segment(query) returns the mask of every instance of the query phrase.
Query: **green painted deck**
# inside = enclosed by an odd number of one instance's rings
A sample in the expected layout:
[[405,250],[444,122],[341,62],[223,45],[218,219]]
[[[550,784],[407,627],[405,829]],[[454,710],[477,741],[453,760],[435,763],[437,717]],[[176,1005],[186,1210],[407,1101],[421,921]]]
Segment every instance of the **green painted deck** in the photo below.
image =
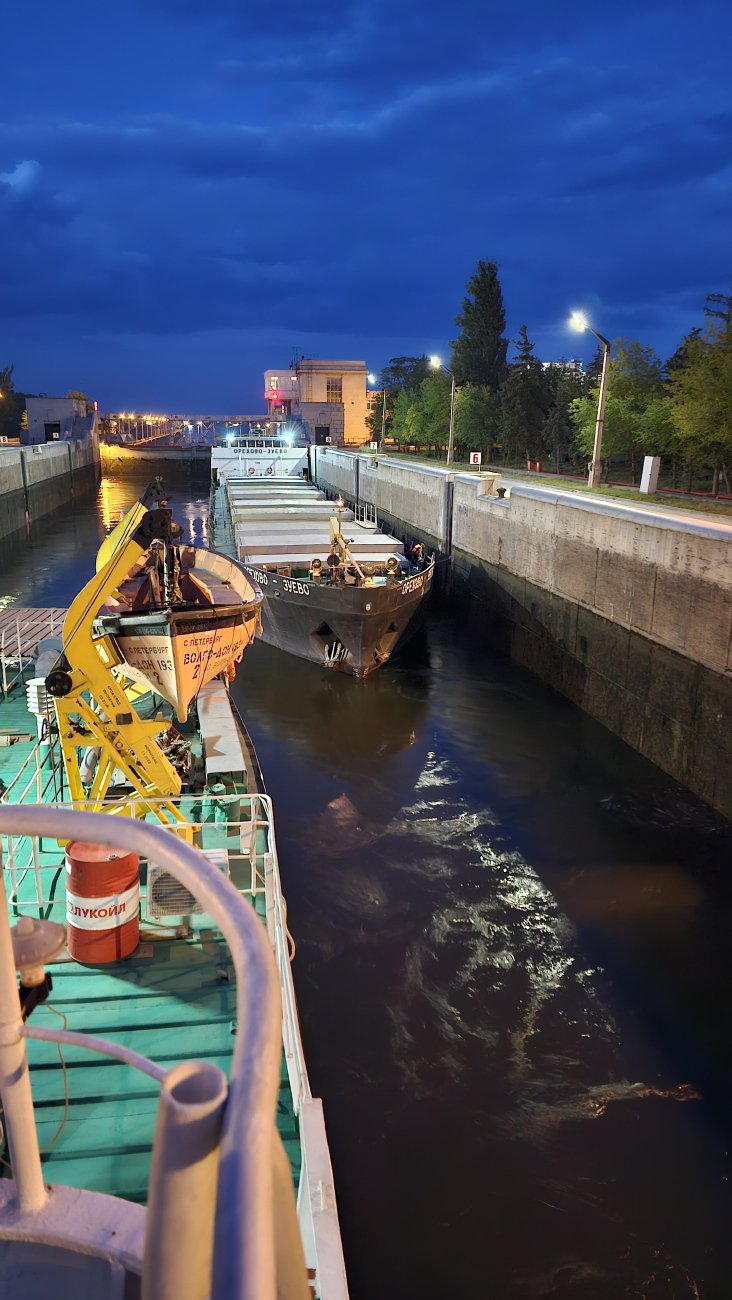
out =
[[[49,966],[54,984],[49,1004],[68,1019],[68,1029],[98,1034],[134,1049],[163,1066],[191,1059],[212,1061],[229,1074],[237,1010],[233,970],[225,940],[211,924],[188,939],[152,938],[142,910],[141,926],[145,932],[138,952],[125,961],[97,967],[85,966],[67,958]],[[83,1049],[63,1048],[67,1084],[56,1045],[29,1040],[27,1044],[40,1147],[47,1181],[119,1195],[134,1201],[145,1201],[159,1088],[153,1080],[133,1068]],[[53,840],[42,840],[37,860],[43,898],[55,900],[43,913],[62,923],[65,919],[64,850]],[[300,1145],[297,1120],[283,1057],[277,1120],[297,1185],[300,1169]],[[7,853],[7,841],[3,839],[5,875],[12,923],[27,900],[36,898],[36,875],[30,852],[18,853],[14,903]],[[35,718],[26,711],[24,686],[19,682],[0,705],[0,733],[12,730],[35,736]],[[231,878],[236,885],[249,861],[237,856],[238,840],[225,825],[213,824],[204,829],[204,847],[228,846],[231,856]],[[32,752],[35,742],[20,742],[0,749],[0,776],[7,790]],[[63,1022],[45,1005],[33,1011],[32,1024],[60,1028]],[[36,770],[34,759],[9,796],[14,803]],[[43,770],[44,803],[55,801],[50,765]],[[264,922],[264,892],[252,900]],[[68,1089],[68,1113],[64,1124],[66,1085]],[[9,1176],[7,1164],[1,1165],[2,1175]],[[36,802],[34,790],[25,800]],[[145,864],[141,868],[144,896]]]
[[[211,1061],[228,1073],[236,1016],[236,993],[228,949],[220,937],[193,941],[159,941],[144,946],[152,950],[151,957],[137,957],[95,969],[69,961],[49,966],[54,981],[52,1004],[74,1030],[95,1033],[137,1050],[165,1067],[190,1059]],[[68,1118],[54,1146],[42,1156],[46,1180],[116,1194],[135,1201],[145,1201],[159,1088],[152,1079],[132,1068],[82,1049],[64,1048],[69,1094]],[[29,1040],[28,1049],[40,1147],[50,1144],[64,1119],[64,1081],[56,1045]],[[300,1147],[289,1084],[284,1068],[278,1108],[278,1125],[296,1177],[299,1173]],[[58,1027],[62,1022],[47,1008],[38,1008],[33,1014],[34,1024]]]

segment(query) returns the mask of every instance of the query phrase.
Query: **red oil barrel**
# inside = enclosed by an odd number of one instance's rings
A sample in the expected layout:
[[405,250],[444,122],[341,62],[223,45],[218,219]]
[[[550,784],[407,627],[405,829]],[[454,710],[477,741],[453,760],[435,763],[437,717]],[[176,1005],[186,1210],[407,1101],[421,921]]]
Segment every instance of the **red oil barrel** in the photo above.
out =
[[78,961],[90,964],[101,964],[121,960],[133,952],[139,943],[139,856],[103,845],[71,841],[66,848],[66,880],[68,952]]

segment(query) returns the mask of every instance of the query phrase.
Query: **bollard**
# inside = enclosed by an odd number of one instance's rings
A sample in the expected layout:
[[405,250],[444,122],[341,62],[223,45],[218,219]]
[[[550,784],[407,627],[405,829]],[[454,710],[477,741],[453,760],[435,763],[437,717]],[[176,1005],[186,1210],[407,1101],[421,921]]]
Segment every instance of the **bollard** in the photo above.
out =
[[215,1209],[221,1123],[227,1094],[227,1078],[217,1066],[202,1062],[185,1062],[171,1070],[162,1084],[156,1122],[148,1200],[142,1279],[142,1300],[206,1300],[210,1292]]

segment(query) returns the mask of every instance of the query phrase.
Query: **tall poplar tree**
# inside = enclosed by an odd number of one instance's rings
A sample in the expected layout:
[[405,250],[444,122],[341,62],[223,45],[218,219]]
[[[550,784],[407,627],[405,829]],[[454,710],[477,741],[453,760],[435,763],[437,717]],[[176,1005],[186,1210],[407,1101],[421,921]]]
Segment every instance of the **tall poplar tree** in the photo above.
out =
[[468,383],[486,386],[497,393],[506,377],[506,358],[508,341],[503,335],[505,327],[505,311],[496,262],[478,261],[476,270],[467,283],[467,296],[463,299],[461,312],[454,319],[460,330],[460,336],[451,342],[452,366],[459,384]]

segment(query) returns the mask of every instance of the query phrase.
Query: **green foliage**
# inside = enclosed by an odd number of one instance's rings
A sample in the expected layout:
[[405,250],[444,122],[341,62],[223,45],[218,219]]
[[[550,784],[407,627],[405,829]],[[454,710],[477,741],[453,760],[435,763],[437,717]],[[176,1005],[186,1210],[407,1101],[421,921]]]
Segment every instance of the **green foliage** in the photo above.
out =
[[455,447],[465,452],[481,450],[489,454],[500,437],[500,397],[486,386],[470,384],[466,384],[456,390],[455,419]]
[[[616,456],[629,456],[633,461],[638,454],[658,454],[670,450],[673,433],[668,405],[663,394],[663,379],[661,362],[651,347],[625,338],[617,338],[613,345],[614,354],[610,359],[603,435],[602,458],[604,463]],[[576,444],[584,459],[590,459],[593,453],[599,394],[599,385],[571,403],[570,412],[576,431]]]
[[683,338],[681,343],[675,352],[666,364],[666,371],[669,376],[675,371],[682,369],[687,365],[690,358],[690,350],[699,338],[702,332],[700,327],[695,327],[689,334]]
[[416,389],[420,384],[432,371],[427,357],[424,353],[421,357],[404,357],[392,358],[381,373],[380,380],[382,389],[386,388],[395,398],[398,391]]
[[449,427],[451,378],[439,372],[431,372],[420,384],[417,389],[402,389],[397,395],[394,405],[392,435],[400,445],[411,444],[432,446],[436,449],[446,447],[449,439]]
[[10,365],[0,370],[0,392],[3,396],[0,400],[0,435],[15,439],[19,437],[20,425],[25,409],[25,394],[16,392],[13,380],[14,366]]
[[384,436],[389,437],[396,436],[393,426],[393,420],[396,400],[401,392],[413,393],[432,372],[428,358],[424,354],[420,357],[393,357],[381,372],[380,379],[382,391],[366,421],[372,440],[382,440],[382,414],[384,389],[386,392],[386,419],[384,423]]
[[[375,399],[373,409],[367,414],[366,423],[371,440],[381,441],[382,434],[383,390]],[[388,437],[388,432],[391,422],[391,414],[387,412],[388,415],[386,432]]]
[[84,393],[78,390],[69,390],[67,393],[67,398],[77,399],[86,403],[86,412],[88,415],[92,408],[92,403],[90,398]]
[[732,297],[708,295],[707,301],[717,305],[705,309],[707,328],[704,335],[688,336],[684,343],[683,363],[670,369],[668,384],[672,420],[679,446],[688,457],[695,456],[710,464],[728,464],[732,459]]
[[522,324],[518,340],[513,341],[517,351],[501,390],[501,434],[504,453],[514,457],[540,458],[545,451],[544,429],[552,401],[549,381],[540,360],[534,356],[533,345],[528,339],[526,327]]
[[468,383],[487,387],[497,393],[506,376],[507,341],[503,336],[505,325],[505,312],[496,262],[478,261],[476,270],[466,285],[468,295],[463,299],[461,312],[455,317],[455,323],[460,329],[460,336],[451,343],[452,354],[451,367],[455,373],[458,385]]
[[[567,447],[587,462],[593,453],[603,349],[599,347],[583,375],[564,361],[543,368],[522,325],[511,364],[506,365],[505,313],[495,262],[479,262],[456,320],[462,333],[452,344],[452,362],[457,382],[455,405],[455,452],[490,450],[500,442],[501,460],[558,458]],[[636,340],[617,338],[610,356],[602,454],[607,469],[613,457],[627,457],[635,471],[642,454],[673,456],[674,471],[686,459],[690,482],[692,465],[715,467],[714,484],[718,482],[721,468],[732,470],[732,294],[708,294],[705,307],[706,327],[692,329],[664,366],[652,348]],[[431,370],[426,356],[393,358],[381,374],[387,393],[387,429],[401,443],[444,450],[449,439],[450,377]],[[381,398],[367,420],[373,439],[381,438]],[[12,391],[12,367],[6,373]]]
[[571,403],[583,394],[583,375],[566,361],[549,364],[545,372],[551,397],[551,404],[543,432],[543,439],[545,446],[550,454],[558,453],[558,459],[568,449],[574,438],[574,427],[570,413]]

